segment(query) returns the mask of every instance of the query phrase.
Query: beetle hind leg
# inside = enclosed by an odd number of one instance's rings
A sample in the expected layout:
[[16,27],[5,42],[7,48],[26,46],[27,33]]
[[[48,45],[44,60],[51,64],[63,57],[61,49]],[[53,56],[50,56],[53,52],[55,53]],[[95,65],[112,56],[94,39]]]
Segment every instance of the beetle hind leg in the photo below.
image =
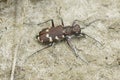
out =
[[52,43],[49,44],[49,45],[39,50],[38,50],[29,56],[28,55],[27,59],[40,52],[41,51],[50,47],[54,44]]

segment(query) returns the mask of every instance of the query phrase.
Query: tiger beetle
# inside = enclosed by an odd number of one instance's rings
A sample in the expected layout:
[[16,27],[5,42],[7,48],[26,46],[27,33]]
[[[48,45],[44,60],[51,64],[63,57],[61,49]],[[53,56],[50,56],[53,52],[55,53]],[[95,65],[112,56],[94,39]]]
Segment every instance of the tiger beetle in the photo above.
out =
[[[71,38],[75,37],[86,36],[87,36],[95,40],[100,43],[100,42],[84,33],[80,32],[82,31],[80,30],[84,28],[81,28],[79,24],[76,23],[76,21],[80,22],[78,21],[80,20],[74,20],[71,26],[64,26],[63,20],[61,17],[61,25],[55,26],[54,23],[53,19],[48,20],[44,22],[42,24],[45,23],[49,22],[50,21],[52,25],[52,27],[48,28],[46,28],[42,29],[36,37],[36,38],[38,41],[39,42],[45,45],[47,45],[47,46],[39,50],[32,54],[32,55],[37,53],[49,47],[50,47],[55,43],[62,41],[67,41],[68,46],[73,50],[74,55],[78,58],[79,58],[83,61],[87,63],[88,63],[88,61],[81,57],[77,54],[77,50],[76,47],[74,47],[71,43]],[[90,25],[96,21],[100,21],[98,20],[100,19],[93,21],[90,23],[86,25],[86,27]],[[37,25],[40,25],[41,23],[39,24]]]

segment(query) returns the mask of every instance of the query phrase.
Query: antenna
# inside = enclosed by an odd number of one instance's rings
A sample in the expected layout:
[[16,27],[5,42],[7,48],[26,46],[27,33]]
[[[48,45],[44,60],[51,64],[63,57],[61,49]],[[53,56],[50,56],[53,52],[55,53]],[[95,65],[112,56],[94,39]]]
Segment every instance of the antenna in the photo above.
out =
[[88,19],[82,21],[78,20],[74,20],[72,25],[74,25],[76,22],[77,21],[81,23],[86,27],[80,29],[85,29],[85,28],[90,26],[92,24],[98,21],[101,21],[101,19],[98,19],[94,20],[87,24],[84,22]]

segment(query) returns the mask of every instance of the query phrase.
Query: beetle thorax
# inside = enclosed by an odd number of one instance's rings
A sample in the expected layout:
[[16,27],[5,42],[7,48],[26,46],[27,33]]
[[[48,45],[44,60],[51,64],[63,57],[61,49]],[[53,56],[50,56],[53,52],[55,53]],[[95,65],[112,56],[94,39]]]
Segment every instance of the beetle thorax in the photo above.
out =
[[81,32],[81,28],[80,27],[77,23],[76,25],[72,26],[72,31],[75,36],[79,36]]
[[75,26],[66,26],[64,29],[64,30],[65,35],[69,35],[67,36],[73,35],[77,36],[80,35],[81,31],[80,26],[76,24]]

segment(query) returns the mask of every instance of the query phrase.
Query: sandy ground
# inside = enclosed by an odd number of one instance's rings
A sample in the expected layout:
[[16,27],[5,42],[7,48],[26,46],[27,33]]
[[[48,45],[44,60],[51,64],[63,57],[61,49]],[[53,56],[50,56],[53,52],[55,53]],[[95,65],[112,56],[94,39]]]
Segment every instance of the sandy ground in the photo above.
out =
[[[120,0],[0,0],[0,80],[120,80]],[[36,24],[41,23],[49,19],[54,19],[55,25],[61,24],[59,17],[62,17],[65,25],[71,25],[75,19],[80,20],[87,24],[92,21],[99,19],[100,20],[95,22],[88,27],[81,31],[85,33],[99,41],[102,45],[97,42],[89,37],[83,38],[78,38],[72,39],[72,44],[82,51],[78,50],[78,54],[85,58],[89,63],[87,64],[74,56],[73,53],[68,46],[66,42],[59,43],[54,46],[44,50],[34,55],[29,58],[27,57],[45,46],[38,43],[35,37],[43,28],[49,27],[52,25],[49,23],[39,25]],[[82,23],[78,23],[81,27],[85,27]]]

